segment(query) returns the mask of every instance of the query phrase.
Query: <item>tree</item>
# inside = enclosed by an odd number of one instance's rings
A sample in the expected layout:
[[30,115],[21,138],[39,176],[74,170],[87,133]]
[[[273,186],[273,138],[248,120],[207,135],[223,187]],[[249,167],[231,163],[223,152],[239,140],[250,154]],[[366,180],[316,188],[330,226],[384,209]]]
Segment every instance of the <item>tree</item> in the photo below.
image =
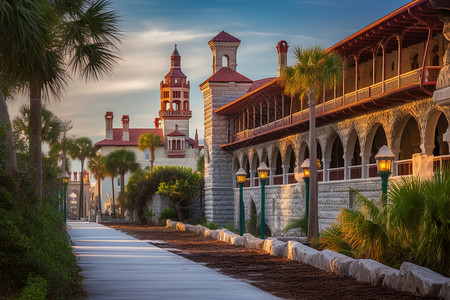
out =
[[97,180],[98,192],[98,198],[96,206],[96,213],[97,215],[97,210],[101,210],[101,183],[106,173],[105,161],[104,157],[99,154],[96,155],[92,157],[91,157],[88,163],[88,167],[90,171],[94,174]]
[[[301,100],[306,96],[309,101],[309,109],[310,115],[309,119],[310,137],[309,143],[310,149],[310,161],[315,162],[317,159],[316,125],[315,114],[315,95],[318,95],[320,90],[324,85],[328,87],[332,86],[335,81],[339,82],[339,78],[342,76],[343,60],[339,55],[333,52],[327,52],[319,46],[306,49],[299,47],[294,47],[294,55],[297,63],[292,67],[288,66],[284,68],[281,79],[285,87],[285,93],[292,97],[299,96]],[[307,235],[309,240],[318,236],[318,206],[317,165],[313,163],[310,166],[310,192],[309,194],[310,200],[308,226],[308,233]]]
[[[48,144],[50,148],[59,143],[61,135],[64,129],[64,125],[62,121],[55,115],[49,110],[42,106],[41,111],[41,133],[42,141]],[[27,105],[23,105],[20,109],[20,113],[13,121],[13,126],[16,137],[17,143],[23,148],[22,151],[26,148],[31,154],[32,148],[31,150],[32,129],[30,117],[30,109]]]
[[72,74],[80,74],[83,79],[96,79],[100,76],[111,72],[118,58],[116,44],[119,40],[118,18],[115,12],[109,9],[110,4],[109,0],[79,0],[75,1],[57,0],[5,0],[0,3],[0,41],[0,77],[7,78],[10,85],[17,85],[20,89],[29,93],[30,97],[30,122],[32,131],[30,144],[32,148],[32,163],[34,167],[34,175],[38,192],[41,198],[42,193],[41,112],[41,100],[43,96],[53,95],[57,97],[61,95],[63,87],[67,84],[70,70]]
[[85,137],[80,137],[75,140],[71,146],[69,150],[70,156],[74,159],[79,159],[81,163],[80,182],[80,198],[78,202],[78,219],[83,218],[84,206],[84,165],[85,159],[94,156],[94,151],[93,147],[92,142],[89,138]]
[[68,136],[68,132],[73,128],[71,121],[61,122],[62,134],[57,142],[52,145],[51,146],[48,154],[50,159],[57,160],[60,158],[60,154],[62,153],[65,165],[65,171],[70,171],[70,162],[67,158],[67,154],[69,150],[74,142],[74,138],[72,136]]
[[[8,165],[9,174],[15,176],[17,173],[17,155],[14,138],[13,129],[11,123],[7,105],[6,101],[6,97],[2,90],[2,86],[0,84],[0,128],[4,127],[7,133]],[[1,74],[0,77],[1,80]]]
[[[121,196],[125,198],[125,184],[124,179],[125,173],[134,171],[138,169],[140,165],[136,161],[136,157],[134,152],[127,150],[123,149],[119,149],[112,152],[108,154],[107,159],[107,167],[113,174],[120,175],[121,185]],[[113,212],[115,215],[115,206],[114,195],[113,198]],[[114,184],[113,187],[113,195],[114,193]],[[112,179],[113,182],[113,176]]]
[[160,136],[158,135],[154,136],[153,134],[149,132],[149,133],[142,134],[139,139],[138,146],[141,151],[145,151],[147,149],[149,150],[150,170],[151,173],[153,170],[153,163],[155,158],[155,154],[154,153],[157,147],[159,147],[161,142],[160,140]]

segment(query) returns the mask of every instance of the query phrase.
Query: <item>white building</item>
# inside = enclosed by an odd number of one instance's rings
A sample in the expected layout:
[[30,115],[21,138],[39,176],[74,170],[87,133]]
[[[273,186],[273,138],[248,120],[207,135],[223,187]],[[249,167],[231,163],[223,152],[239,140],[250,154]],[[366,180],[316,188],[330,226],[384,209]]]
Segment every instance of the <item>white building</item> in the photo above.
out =
[[[159,118],[155,118],[154,124],[156,128],[130,128],[130,118],[127,114],[122,116],[122,127],[118,128],[113,128],[113,121],[114,117],[113,112],[106,112],[105,117],[105,139],[96,143],[95,146],[101,155],[105,156],[115,150],[122,149],[126,149],[135,152],[137,161],[143,168],[150,165],[149,158],[149,150],[144,152],[138,149],[138,142],[139,138],[142,134],[150,132],[154,135],[160,136],[161,144],[155,151],[155,157],[154,166],[181,166],[190,167],[195,170],[200,152],[203,147],[198,145],[198,136],[196,132],[195,140],[189,137],[189,121],[192,116],[192,112],[189,108],[190,96],[190,82],[186,80],[186,76],[181,69],[181,58],[175,44],[175,48],[171,56],[171,67],[169,72],[160,83],[161,99],[161,108],[159,112]],[[102,182],[101,190],[102,210],[103,212],[110,207],[112,200],[112,186],[110,178],[105,178]],[[114,178],[114,188],[116,200],[120,190],[120,177]],[[125,185],[128,181],[130,174],[125,174]]]

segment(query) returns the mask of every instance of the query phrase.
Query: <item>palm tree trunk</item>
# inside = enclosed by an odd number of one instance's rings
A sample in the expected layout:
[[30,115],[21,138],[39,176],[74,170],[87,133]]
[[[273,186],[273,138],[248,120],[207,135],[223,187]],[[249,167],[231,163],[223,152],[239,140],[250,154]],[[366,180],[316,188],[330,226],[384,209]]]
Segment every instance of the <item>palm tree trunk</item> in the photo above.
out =
[[307,93],[309,100],[309,107],[310,117],[309,121],[310,133],[310,189],[309,198],[310,196],[308,227],[308,232],[307,236],[310,241],[314,238],[318,237],[318,195],[317,172],[317,151],[315,109],[315,94],[313,89],[309,89]]
[[7,131],[7,145],[9,152],[9,164],[8,162],[10,174],[15,177],[17,173],[17,163],[16,150],[14,141],[14,137],[11,125],[10,117],[8,112],[8,108],[6,103],[6,99],[2,91],[0,89],[0,126],[4,126]]
[[153,170],[154,154],[154,153],[155,152],[149,149],[150,151],[149,155],[150,157],[150,174]]
[[83,218],[84,213],[83,209],[84,207],[84,185],[84,160],[81,160],[81,164],[80,183],[80,195],[78,211],[79,211],[78,215],[78,219],[79,221],[82,216]]
[[38,209],[42,208],[42,191],[43,187],[42,176],[42,137],[41,102],[41,88],[32,83],[30,86],[30,119],[31,131],[32,131],[30,143],[31,144],[32,164],[32,170],[34,177],[39,198]]
[[115,177],[111,176],[112,188],[113,201],[112,202],[112,211],[111,216],[114,217],[115,217],[115,198],[114,183],[114,178]]
[[96,210],[98,210],[95,212],[96,216],[98,212],[97,212],[99,209],[101,212],[101,184],[102,178],[98,175],[97,174],[98,184],[97,182],[98,188],[98,199],[97,201]]
[[123,204],[125,200],[124,181],[124,173],[122,173],[121,175],[120,173],[121,183],[121,194],[120,198],[121,196],[121,202],[122,200],[121,205],[121,216],[123,216],[124,212],[124,207],[122,207],[122,203]]

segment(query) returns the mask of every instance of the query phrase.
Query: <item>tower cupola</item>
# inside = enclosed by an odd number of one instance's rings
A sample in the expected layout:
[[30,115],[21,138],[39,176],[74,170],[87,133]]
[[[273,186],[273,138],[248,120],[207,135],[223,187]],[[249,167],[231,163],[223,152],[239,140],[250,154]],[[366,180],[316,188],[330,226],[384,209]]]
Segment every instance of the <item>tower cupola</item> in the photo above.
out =
[[[237,49],[239,46],[241,41],[233,36],[224,31],[222,31],[208,42],[209,45],[213,54],[213,63],[212,67],[213,69],[213,74],[217,72],[220,68],[224,67],[228,67],[235,71],[237,66]],[[223,64],[223,59],[226,58],[226,65]]]

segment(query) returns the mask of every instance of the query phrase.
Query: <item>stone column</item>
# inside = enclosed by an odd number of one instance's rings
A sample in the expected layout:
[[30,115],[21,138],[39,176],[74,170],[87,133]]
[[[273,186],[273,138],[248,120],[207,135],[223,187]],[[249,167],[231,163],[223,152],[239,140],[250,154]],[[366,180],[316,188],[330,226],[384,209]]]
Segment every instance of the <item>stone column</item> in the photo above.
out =
[[362,177],[363,179],[368,178],[369,178],[369,174],[367,166],[368,163],[369,165],[370,159],[370,154],[366,155],[363,153],[362,152],[361,159]]
[[287,175],[288,167],[284,165],[282,165],[283,182],[284,185],[288,184],[288,180]]
[[349,180],[351,176],[351,172],[349,167],[351,166],[352,156],[348,156],[344,155],[344,180]]
[[395,162],[399,160],[399,158],[400,148],[392,148],[391,150],[394,155],[395,155],[394,162],[392,164],[392,175],[394,176],[398,176],[398,171],[397,164]]
[[276,170],[276,168],[270,168],[269,179],[269,181],[268,179],[270,185],[273,185],[274,183],[273,175],[274,177]]
[[324,182],[328,182],[329,181],[329,177],[328,170],[330,167],[331,160],[329,159],[322,159],[323,163],[323,180]]

